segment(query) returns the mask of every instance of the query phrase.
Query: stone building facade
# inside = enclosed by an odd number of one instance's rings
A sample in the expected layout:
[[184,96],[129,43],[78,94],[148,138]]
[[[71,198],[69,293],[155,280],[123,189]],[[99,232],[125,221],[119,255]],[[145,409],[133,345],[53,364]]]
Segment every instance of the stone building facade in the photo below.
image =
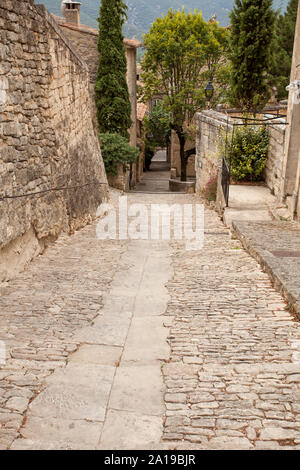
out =
[[[90,72],[90,91],[93,98],[94,94],[94,85],[96,81],[99,55],[98,48],[98,40],[99,32],[97,29],[89,27],[80,23],[80,9],[78,19],[72,23],[69,16],[63,17],[54,16],[55,20],[63,32],[64,35],[69,39],[73,46],[87,64]],[[131,104],[131,113],[132,125],[129,131],[130,135],[130,143],[133,147],[137,145],[137,48],[142,45],[138,40],[124,38],[124,44],[126,49],[127,67],[127,80]],[[120,189],[127,190],[130,186],[134,186],[137,180],[137,166],[135,163],[130,171],[124,174],[121,168],[118,177],[109,179],[110,184]],[[96,110],[94,105],[94,122],[96,127]],[[129,180],[131,174],[131,181]]]
[[71,232],[85,225],[96,213],[97,208],[107,194],[108,186],[98,140],[92,122],[88,67],[62,32],[53,18],[44,7],[35,5],[33,0],[1,0],[0,11],[0,181],[0,280],[9,279],[62,232]]
[[281,185],[281,200],[285,201],[289,208],[291,216],[300,220],[300,2],[298,8],[298,17],[297,21],[292,66],[290,81],[293,85],[290,89],[289,96],[287,123],[288,121],[283,168],[283,177]]

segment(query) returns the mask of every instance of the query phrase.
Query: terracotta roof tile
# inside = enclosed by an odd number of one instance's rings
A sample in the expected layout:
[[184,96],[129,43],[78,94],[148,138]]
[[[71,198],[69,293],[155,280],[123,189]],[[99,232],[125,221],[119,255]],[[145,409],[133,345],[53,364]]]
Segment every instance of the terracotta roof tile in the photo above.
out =
[[[96,36],[100,35],[98,29],[87,26],[82,24],[78,25],[73,24],[69,23],[66,22],[65,18],[59,16],[53,15],[53,16],[58,24],[63,27],[76,31]],[[126,46],[136,48],[138,48],[142,46],[141,42],[135,39],[132,39],[124,38],[124,42]]]

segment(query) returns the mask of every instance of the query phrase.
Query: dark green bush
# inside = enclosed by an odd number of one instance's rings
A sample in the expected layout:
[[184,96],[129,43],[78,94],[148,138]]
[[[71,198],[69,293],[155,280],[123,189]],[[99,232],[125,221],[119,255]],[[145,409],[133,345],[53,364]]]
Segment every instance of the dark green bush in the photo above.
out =
[[149,170],[152,162],[152,158],[153,158],[155,153],[154,152],[151,148],[147,147],[146,146],[145,155],[145,167],[148,172]]
[[234,135],[231,156],[231,172],[232,178],[236,181],[259,181],[263,179],[263,171],[266,165],[269,145],[269,134],[268,129],[264,126],[259,127],[249,126],[238,128]]
[[146,138],[145,145],[145,167],[147,171],[149,171],[151,163],[156,151],[156,143],[151,140],[152,139]]
[[123,165],[125,171],[131,163],[135,163],[138,157],[139,153],[139,149],[130,145],[127,140],[127,139],[118,134],[100,134],[100,141],[102,156],[107,174],[113,176],[117,176],[118,172],[118,168],[120,164]]

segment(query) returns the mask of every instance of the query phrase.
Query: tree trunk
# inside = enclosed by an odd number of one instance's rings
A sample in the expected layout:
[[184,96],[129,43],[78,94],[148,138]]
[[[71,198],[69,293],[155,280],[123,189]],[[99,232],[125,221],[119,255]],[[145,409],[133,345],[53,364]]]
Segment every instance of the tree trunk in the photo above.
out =
[[185,182],[186,180],[187,182],[187,159],[185,153],[185,139],[186,141],[184,134],[181,132],[177,132],[178,138],[179,138],[180,148],[181,169],[181,181]]

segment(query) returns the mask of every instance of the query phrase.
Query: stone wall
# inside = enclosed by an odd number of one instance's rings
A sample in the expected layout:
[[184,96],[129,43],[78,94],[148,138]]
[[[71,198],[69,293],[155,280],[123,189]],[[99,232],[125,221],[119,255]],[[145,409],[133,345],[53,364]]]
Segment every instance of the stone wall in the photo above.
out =
[[[99,55],[98,48],[98,41],[99,31],[95,29],[82,24],[77,25],[68,23],[65,18],[54,16],[55,20],[63,32],[64,35],[68,38],[75,49],[85,61],[88,66],[90,74],[90,91],[92,99],[93,113],[93,119],[94,127],[97,128],[96,107],[94,101],[94,86],[96,79],[98,68]],[[129,130],[130,136],[130,143],[133,147],[137,145],[137,57],[136,50],[141,45],[140,41],[124,38],[124,45],[126,50],[127,68],[127,81],[131,104],[131,113],[132,125]],[[121,166],[117,177],[109,176],[109,184],[114,187],[125,191],[134,186],[137,180],[137,165],[133,164],[131,170],[124,172]]]
[[[225,147],[226,129],[230,133],[233,128],[233,121],[223,113],[210,110],[198,113],[196,118],[197,124],[197,153],[195,165],[196,171],[196,190],[198,194],[205,190],[206,185],[211,178],[216,176],[221,165],[221,155],[222,151]],[[279,198],[283,175],[284,146],[285,140],[285,125],[273,125],[269,127],[270,133],[270,145],[269,152],[265,174],[265,179],[266,183],[272,192]]]
[[[211,110],[207,111],[204,111],[196,115],[197,136],[196,141],[196,157],[195,161],[196,181],[196,193],[201,194],[204,190],[209,180],[217,175],[221,163],[220,150],[223,144],[227,126],[227,119],[225,115],[221,113]],[[228,125],[230,131],[230,122]]]
[[290,79],[290,84],[294,84],[295,88],[291,86],[289,93],[287,120],[288,123],[286,131],[285,146],[285,153],[283,167],[283,172],[284,176],[281,187],[281,199],[285,201],[288,207],[292,219],[300,220],[300,136],[299,127],[300,129],[300,116],[299,91],[297,83],[300,79],[300,3],[299,1],[297,20],[295,34],[293,56]]
[[[99,31],[95,29],[82,24],[76,25],[67,23],[65,18],[54,16],[55,20],[59,25],[65,36],[69,39],[73,46],[87,64],[89,69],[92,95],[94,94],[94,85],[96,81],[99,60],[98,43]],[[127,81],[131,104],[131,111],[132,125],[130,129],[130,141],[131,145],[136,146],[137,131],[136,127],[137,115],[137,60],[136,49],[142,44],[138,41],[125,38],[124,41],[124,45],[126,50],[127,68]]]
[[266,169],[265,170],[265,179],[268,186],[274,194],[279,198],[281,197],[281,193],[282,179],[284,178],[283,171],[284,151],[286,126],[275,125],[269,127],[270,133],[270,145],[269,152]]
[[[64,36],[50,14],[43,7],[35,5],[33,0],[1,0],[0,9],[0,223],[0,279],[8,279],[61,232],[72,232],[87,223],[95,214],[97,208],[107,193],[107,182],[99,144],[92,125],[90,96],[88,91],[89,77],[87,66]],[[53,192],[53,188],[70,188]],[[22,196],[42,191],[39,195]]]

